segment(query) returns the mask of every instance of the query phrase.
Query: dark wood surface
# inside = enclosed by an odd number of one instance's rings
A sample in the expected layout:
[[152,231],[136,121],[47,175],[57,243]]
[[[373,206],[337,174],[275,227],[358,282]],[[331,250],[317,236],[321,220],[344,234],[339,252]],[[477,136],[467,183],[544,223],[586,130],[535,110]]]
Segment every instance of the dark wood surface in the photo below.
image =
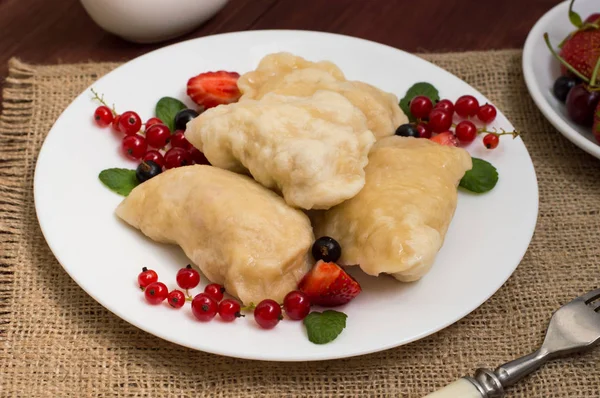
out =
[[560,1],[556,0],[302,0],[233,0],[212,19],[188,35],[163,43],[144,45],[129,43],[102,30],[87,15],[78,0],[0,0],[0,80],[4,82],[7,72],[7,61],[12,57],[18,57],[25,62],[45,64],[92,61],[125,61],[162,46],[178,41],[224,32],[263,29],[297,29],[333,32],[369,39],[412,52],[435,52],[513,48],[522,47],[527,34],[537,19]]

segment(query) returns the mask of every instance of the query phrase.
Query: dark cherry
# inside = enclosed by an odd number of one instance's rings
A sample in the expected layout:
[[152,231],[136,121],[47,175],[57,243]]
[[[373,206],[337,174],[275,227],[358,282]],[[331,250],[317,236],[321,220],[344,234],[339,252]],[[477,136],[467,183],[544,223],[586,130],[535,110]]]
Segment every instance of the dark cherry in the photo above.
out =
[[568,114],[571,120],[576,123],[583,126],[591,127],[593,123],[595,109],[600,101],[600,91],[595,91],[591,90],[584,84],[579,84],[572,88],[569,92],[566,99],[566,105]]

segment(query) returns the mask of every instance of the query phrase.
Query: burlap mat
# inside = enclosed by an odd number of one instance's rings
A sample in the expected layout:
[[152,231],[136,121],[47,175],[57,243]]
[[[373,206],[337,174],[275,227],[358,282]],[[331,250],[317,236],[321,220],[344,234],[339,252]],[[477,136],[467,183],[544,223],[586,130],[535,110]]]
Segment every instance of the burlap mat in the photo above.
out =
[[[108,312],[80,289],[61,268],[48,248],[39,230],[33,206],[32,181],[37,152],[54,121],[75,96],[117,64],[30,66],[14,60],[10,62],[10,75],[4,87],[4,109],[0,124],[0,397],[167,396],[210,397],[257,396],[372,396],[419,397],[482,365],[493,366],[529,352],[540,344],[549,317],[556,308],[578,295],[600,285],[599,260],[600,162],[573,146],[546,122],[528,96],[521,74],[521,52],[507,51],[423,56],[467,81],[493,100],[523,134],[523,138],[534,161],[540,188],[540,213],[536,234],[520,267],[501,290],[476,311],[458,323],[430,337],[404,347],[352,359],[309,363],[270,363],[239,360],[197,352],[171,344],[139,330]],[[510,397],[600,397],[600,350],[551,364],[510,391]]]

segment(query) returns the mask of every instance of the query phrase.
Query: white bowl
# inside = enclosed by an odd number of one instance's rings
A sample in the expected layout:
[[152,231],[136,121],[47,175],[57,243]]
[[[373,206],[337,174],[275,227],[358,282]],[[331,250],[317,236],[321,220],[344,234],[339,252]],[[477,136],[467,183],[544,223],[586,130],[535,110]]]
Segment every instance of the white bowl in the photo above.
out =
[[[600,148],[592,133],[591,129],[580,126],[570,120],[567,114],[566,107],[555,98],[552,92],[553,83],[560,74],[559,62],[551,54],[544,41],[543,34],[548,32],[552,45],[556,49],[559,43],[575,28],[570,22],[568,16],[569,1],[565,1],[550,10],[537,22],[528,35],[524,48],[523,57],[523,69],[525,81],[531,96],[539,109],[553,126],[557,129],[568,139],[577,146],[600,160]],[[579,0],[575,2],[574,9],[584,19],[590,14],[600,11],[600,5],[598,0]]]
[[175,2],[171,0],[81,0],[83,7],[90,16],[100,27],[129,41],[141,43],[149,43],[167,40],[185,34],[197,27],[217,13],[220,9],[224,7],[228,0],[179,0]]

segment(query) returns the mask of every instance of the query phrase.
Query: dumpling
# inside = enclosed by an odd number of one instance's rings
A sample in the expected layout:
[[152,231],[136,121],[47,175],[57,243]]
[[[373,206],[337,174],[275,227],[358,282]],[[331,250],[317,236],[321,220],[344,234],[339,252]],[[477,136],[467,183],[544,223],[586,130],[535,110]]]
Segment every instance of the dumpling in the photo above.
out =
[[193,263],[197,265],[212,282],[223,284],[227,292],[237,297],[246,304],[268,298],[281,302],[288,292],[296,289],[298,283],[310,267],[307,253],[314,239],[309,219],[305,214],[286,205],[280,197],[247,177],[214,167],[195,165],[168,170],[136,187],[115,211],[118,216],[153,240],[164,243],[178,244]]
[[357,81],[347,81],[341,70],[333,63],[325,61],[315,63],[289,53],[283,52],[268,55],[263,58],[256,69],[241,76],[238,81],[238,86],[243,95],[240,100],[255,99],[260,99],[269,93],[293,96],[309,96],[320,90],[328,90],[338,92],[344,96],[364,113],[367,119],[367,125],[377,138],[393,135],[398,126],[409,121],[399,106],[397,97],[366,83]]
[[381,273],[391,274],[400,281],[414,281],[420,279],[430,268],[442,244],[457,205],[457,186],[464,173],[472,167],[471,157],[464,149],[440,145],[429,140],[394,136],[380,140],[373,146],[366,169],[366,184],[357,196],[325,212],[318,212],[312,217],[315,236],[330,236],[337,240],[343,248],[341,260],[343,264],[357,264],[368,274],[377,276]]
[[308,97],[283,96],[271,93],[266,95],[260,100],[249,100],[209,109],[187,124],[185,135],[189,142],[201,151],[214,166],[241,173],[249,172],[257,181],[266,187],[280,192],[289,205],[305,209],[327,209],[357,194],[364,185],[364,172],[369,151],[376,138],[368,128],[364,114],[342,95],[329,91],[318,91]]

